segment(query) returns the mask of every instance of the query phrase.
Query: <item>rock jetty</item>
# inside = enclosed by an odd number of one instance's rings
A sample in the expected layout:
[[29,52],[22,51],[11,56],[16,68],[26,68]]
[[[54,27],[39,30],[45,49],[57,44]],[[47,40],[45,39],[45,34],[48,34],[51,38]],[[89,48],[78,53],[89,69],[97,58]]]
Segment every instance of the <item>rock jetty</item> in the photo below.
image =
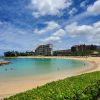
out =
[[7,64],[11,63],[9,62],[11,61],[0,61],[0,65]]

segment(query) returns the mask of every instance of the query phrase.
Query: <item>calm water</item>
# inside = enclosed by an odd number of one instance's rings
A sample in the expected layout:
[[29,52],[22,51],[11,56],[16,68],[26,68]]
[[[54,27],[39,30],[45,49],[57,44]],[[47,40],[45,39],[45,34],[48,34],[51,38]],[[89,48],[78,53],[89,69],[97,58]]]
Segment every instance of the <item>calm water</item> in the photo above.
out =
[[11,78],[29,76],[36,76],[40,75],[49,74],[60,71],[69,71],[81,68],[86,67],[87,63],[80,61],[73,60],[57,59],[50,59],[34,58],[7,58],[3,60],[7,60],[11,62],[10,64],[6,65],[4,65],[0,66],[0,79],[3,78]]

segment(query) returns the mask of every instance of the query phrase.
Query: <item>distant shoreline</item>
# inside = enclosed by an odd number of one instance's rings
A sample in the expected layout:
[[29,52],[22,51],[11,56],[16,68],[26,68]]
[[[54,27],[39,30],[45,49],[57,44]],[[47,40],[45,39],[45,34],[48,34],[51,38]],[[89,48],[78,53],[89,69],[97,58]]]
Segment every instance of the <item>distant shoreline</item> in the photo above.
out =
[[89,62],[89,65],[84,69],[80,69],[75,71],[73,74],[64,72],[56,73],[55,74],[37,77],[26,77],[23,79],[18,79],[20,80],[15,79],[11,81],[7,82],[9,81],[5,82],[1,82],[0,91],[0,99],[6,97],[8,97],[17,93],[32,89],[33,88],[37,88],[35,87],[43,85],[49,82],[56,81],[60,79],[62,79],[73,76],[79,75],[85,73],[96,71],[100,71],[100,57],[72,57],[66,56],[68,57],[60,56],[47,56],[49,57],[45,56],[25,56],[23,57],[9,57],[12,58],[52,58],[65,59],[69,59],[78,60],[82,61]]

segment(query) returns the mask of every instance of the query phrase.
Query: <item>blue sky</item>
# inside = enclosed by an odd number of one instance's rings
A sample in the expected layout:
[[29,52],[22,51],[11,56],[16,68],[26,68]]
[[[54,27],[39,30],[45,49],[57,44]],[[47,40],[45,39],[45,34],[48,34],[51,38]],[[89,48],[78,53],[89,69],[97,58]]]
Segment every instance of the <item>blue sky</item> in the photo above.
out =
[[29,50],[33,50],[40,44],[52,43],[54,45],[54,49],[63,49],[70,48],[72,45],[84,43],[87,44],[95,44],[100,45],[100,0],[0,0],[0,56],[4,52],[10,50],[24,51]]

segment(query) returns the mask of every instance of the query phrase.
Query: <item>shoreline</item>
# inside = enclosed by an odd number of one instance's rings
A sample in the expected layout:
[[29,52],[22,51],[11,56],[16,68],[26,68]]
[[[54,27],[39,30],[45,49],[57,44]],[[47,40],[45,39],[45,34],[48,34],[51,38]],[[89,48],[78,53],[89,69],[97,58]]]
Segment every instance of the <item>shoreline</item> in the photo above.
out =
[[[61,56],[63,57],[59,56],[60,57],[56,56],[52,57],[51,56],[49,57],[37,56],[33,57],[35,56],[29,56],[27,57],[16,57],[19,58],[50,58],[69,59],[84,61],[89,63],[89,65],[84,69],[80,69],[72,73],[66,73],[66,71],[64,72],[61,71],[60,73],[56,73],[51,75],[41,76],[37,78],[38,77],[27,77],[24,79],[20,79],[20,83],[18,80],[15,80],[7,82],[3,81],[5,82],[0,83],[0,99],[5,98],[3,97],[8,97],[17,93],[22,92],[29,90],[33,88],[37,88],[35,87],[40,86],[50,82],[55,81],[69,77],[74,76],[75,76],[85,73],[96,71],[100,71],[100,57],[68,57],[70,56],[65,57]],[[9,57],[12,58],[17,58],[15,57]],[[15,83],[17,84],[14,84]]]

